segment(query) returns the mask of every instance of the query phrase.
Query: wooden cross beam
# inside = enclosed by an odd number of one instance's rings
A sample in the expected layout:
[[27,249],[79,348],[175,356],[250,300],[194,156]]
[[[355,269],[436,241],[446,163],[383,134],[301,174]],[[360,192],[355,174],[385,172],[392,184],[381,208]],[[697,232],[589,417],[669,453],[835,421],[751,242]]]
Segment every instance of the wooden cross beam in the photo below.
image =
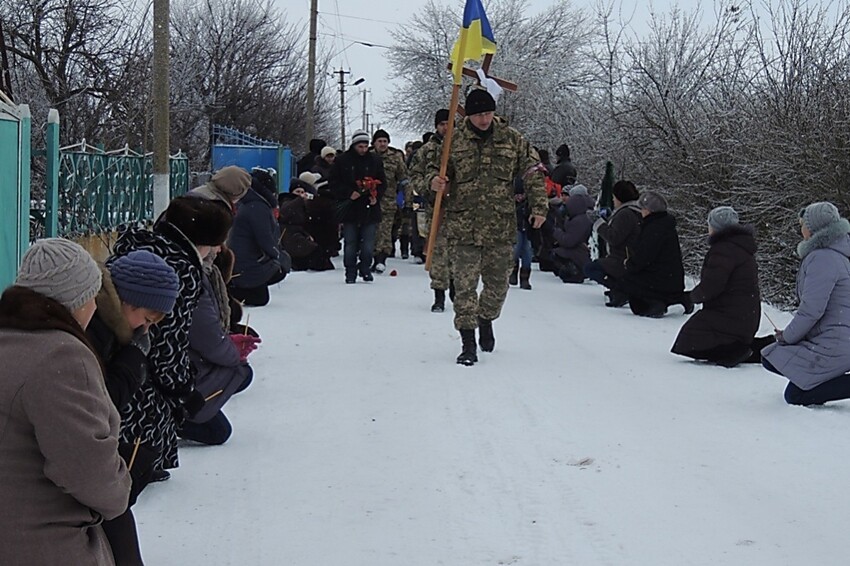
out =
[[[510,81],[493,76],[490,76],[489,71],[492,62],[493,54],[486,54],[482,63],[481,68],[487,77],[495,81],[502,89],[514,92],[518,91],[518,85]],[[475,69],[464,66],[462,70],[462,75],[478,80],[478,75]],[[458,104],[456,111],[462,117],[466,115],[465,110],[462,105]],[[450,62],[447,67],[450,71],[454,66]]]

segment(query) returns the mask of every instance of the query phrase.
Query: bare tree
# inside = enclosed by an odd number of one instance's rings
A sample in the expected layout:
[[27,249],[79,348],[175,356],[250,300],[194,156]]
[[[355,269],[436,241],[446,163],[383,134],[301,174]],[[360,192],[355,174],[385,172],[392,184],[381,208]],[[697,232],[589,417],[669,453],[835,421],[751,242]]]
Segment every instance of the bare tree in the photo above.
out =
[[[173,5],[172,18],[172,146],[183,148],[192,156],[196,167],[204,167],[213,123],[232,126],[257,136],[299,145],[306,122],[306,61],[303,55],[301,32],[275,9],[270,1],[262,3],[250,0],[206,0],[202,2],[183,0]],[[317,122],[320,133],[329,120],[327,98],[319,84]]]

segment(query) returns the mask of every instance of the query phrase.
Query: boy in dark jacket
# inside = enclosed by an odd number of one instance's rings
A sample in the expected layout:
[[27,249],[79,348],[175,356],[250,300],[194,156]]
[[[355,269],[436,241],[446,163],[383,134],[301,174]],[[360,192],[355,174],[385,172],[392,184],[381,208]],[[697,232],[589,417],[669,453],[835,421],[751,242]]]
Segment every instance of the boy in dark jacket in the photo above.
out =
[[378,225],[381,219],[380,201],[386,189],[386,179],[381,158],[368,152],[370,137],[364,130],[356,130],[353,135],[349,149],[335,160],[329,181],[331,189],[338,202],[338,219],[343,225],[345,278],[347,284],[355,283],[358,272],[364,281],[373,281],[371,269]]

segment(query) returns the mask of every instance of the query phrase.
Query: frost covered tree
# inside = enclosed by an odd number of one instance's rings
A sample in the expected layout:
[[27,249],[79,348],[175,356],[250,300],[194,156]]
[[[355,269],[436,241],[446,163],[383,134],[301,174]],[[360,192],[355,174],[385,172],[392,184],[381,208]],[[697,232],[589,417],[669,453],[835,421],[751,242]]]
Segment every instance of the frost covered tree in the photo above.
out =
[[[191,0],[182,0],[172,5],[172,146],[182,148],[190,154],[196,167],[203,168],[207,159],[212,124],[227,125],[263,138],[285,142],[296,146],[301,145],[305,122],[307,64],[303,55],[301,32],[278,12],[270,1],[262,2],[247,0],[210,0],[198,3]],[[322,83],[318,83],[316,124],[320,132],[330,117]]]
[[[545,146],[561,144],[551,126],[557,116],[574,114],[580,105],[579,89],[591,79],[591,68],[582,54],[589,41],[588,17],[566,0],[559,0],[538,15],[528,15],[528,0],[495,0],[487,4],[487,14],[497,40],[498,51],[489,73],[516,82],[520,89],[515,93],[505,92],[499,102],[499,113],[523,131],[533,143]],[[395,86],[391,100],[381,109],[400,125],[413,130],[431,130],[434,110],[448,105],[451,92],[451,77],[446,68],[451,48],[458,35],[463,2],[448,5],[429,0],[424,7],[412,15],[408,23],[392,32],[395,44],[388,55]]]

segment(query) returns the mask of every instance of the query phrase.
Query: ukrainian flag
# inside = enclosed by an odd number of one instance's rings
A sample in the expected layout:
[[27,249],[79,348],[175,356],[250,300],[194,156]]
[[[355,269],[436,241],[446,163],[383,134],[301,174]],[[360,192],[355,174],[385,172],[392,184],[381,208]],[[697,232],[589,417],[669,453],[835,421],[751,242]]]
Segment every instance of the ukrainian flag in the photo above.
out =
[[455,84],[461,84],[462,69],[465,61],[470,60],[480,61],[485,54],[496,54],[496,42],[490,25],[480,0],[466,0],[460,37],[455,44],[452,51],[453,74]]

